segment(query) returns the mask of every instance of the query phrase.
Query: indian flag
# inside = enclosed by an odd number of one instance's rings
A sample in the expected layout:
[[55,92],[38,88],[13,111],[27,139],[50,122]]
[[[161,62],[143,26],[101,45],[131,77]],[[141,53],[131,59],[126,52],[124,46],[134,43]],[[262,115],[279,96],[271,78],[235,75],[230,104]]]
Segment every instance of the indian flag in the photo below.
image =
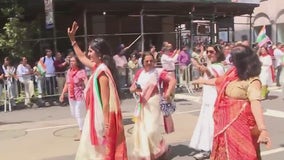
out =
[[46,71],[46,67],[44,63],[40,60],[39,59],[37,66],[38,72],[42,75],[44,75]]
[[270,41],[272,41],[270,39],[266,34],[266,28],[267,27],[263,26],[258,35],[256,41],[257,42],[259,47],[263,46],[265,44]]

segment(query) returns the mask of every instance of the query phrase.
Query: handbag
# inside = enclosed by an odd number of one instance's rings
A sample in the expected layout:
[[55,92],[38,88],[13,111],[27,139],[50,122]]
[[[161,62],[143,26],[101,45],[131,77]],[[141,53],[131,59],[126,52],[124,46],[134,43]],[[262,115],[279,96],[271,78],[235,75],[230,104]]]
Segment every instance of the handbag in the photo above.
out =
[[164,127],[165,131],[167,134],[171,133],[175,131],[174,127],[174,123],[171,115],[167,115],[169,116],[163,116],[164,123]]
[[173,101],[173,97],[172,100],[169,102],[163,98],[162,94],[162,90],[159,83],[159,78],[157,70],[156,69],[157,79],[157,85],[160,97],[160,110],[161,110],[163,115],[166,116],[168,116],[175,112],[176,108],[176,104]]
[[176,104],[171,100],[171,102],[166,101],[165,99],[161,97],[160,104],[160,108],[164,116],[170,116],[171,114],[175,112],[176,108]]

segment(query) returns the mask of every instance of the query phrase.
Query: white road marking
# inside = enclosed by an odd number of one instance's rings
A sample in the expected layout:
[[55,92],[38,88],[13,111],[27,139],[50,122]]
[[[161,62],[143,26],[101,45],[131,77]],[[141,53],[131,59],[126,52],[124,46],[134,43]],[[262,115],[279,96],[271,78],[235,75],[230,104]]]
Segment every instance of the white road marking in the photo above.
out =
[[36,128],[26,129],[25,131],[27,132],[36,131],[50,129],[60,128],[71,127],[77,126],[77,124],[71,124],[69,125],[61,125],[46,127]]
[[266,151],[261,152],[261,156],[264,156],[274,154],[279,152],[283,152],[284,151],[284,147],[279,147],[281,148],[278,148]]
[[280,118],[284,118],[284,112],[282,111],[273,110],[269,109],[266,109],[266,110],[263,114],[267,116],[270,116]]
[[183,114],[190,113],[199,112],[201,110],[199,109],[195,110],[188,111],[180,112],[176,112],[173,114]]
[[201,96],[195,96],[180,94],[175,94],[175,99],[185,99],[191,101],[193,101],[199,103],[201,102]]

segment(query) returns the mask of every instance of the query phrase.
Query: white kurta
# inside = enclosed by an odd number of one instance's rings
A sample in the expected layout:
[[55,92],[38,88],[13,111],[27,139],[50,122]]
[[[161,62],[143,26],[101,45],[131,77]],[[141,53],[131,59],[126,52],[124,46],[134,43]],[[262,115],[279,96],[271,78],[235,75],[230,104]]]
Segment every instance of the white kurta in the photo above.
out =
[[[214,127],[214,123],[213,116],[214,106],[217,95],[216,87],[214,86],[207,85],[203,85],[203,89],[202,102],[201,108],[198,120],[195,128],[190,142],[189,147],[199,150],[207,151],[211,151],[213,141]],[[215,75],[215,77],[221,76],[225,73],[224,68],[222,65],[218,64],[210,64],[212,65],[208,66],[209,70],[210,70],[211,74]]]
[[272,64],[272,59],[270,55],[265,55],[267,56],[260,56],[259,58],[262,64],[261,68],[261,72],[259,76],[260,80],[263,86],[264,85],[271,85],[273,83],[272,76],[273,72],[272,74],[272,68],[271,70]]

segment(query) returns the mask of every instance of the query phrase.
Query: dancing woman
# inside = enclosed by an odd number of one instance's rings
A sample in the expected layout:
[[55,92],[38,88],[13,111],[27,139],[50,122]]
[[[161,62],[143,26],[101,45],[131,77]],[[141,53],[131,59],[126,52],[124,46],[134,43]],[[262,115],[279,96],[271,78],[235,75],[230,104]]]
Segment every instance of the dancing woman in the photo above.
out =
[[89,43],[88,53],[89,59],[87,58],[78,45],[75,40],[75,34],[79,27],[76,22],[73,22],[72,27],[67,30],[70,41],[76,54],[81,62],[87,67],[91,68],[93,72],[89,79],[85,92],[86,105],[87,107],[87,112],[79,146],[76,156],[76,160],[127,160],[127,154],[126,145],[122,120],[122,115],[120,105],[120,101],[116,81],[116,71],[110,48],[107,42],[101,38],[96,38]]

